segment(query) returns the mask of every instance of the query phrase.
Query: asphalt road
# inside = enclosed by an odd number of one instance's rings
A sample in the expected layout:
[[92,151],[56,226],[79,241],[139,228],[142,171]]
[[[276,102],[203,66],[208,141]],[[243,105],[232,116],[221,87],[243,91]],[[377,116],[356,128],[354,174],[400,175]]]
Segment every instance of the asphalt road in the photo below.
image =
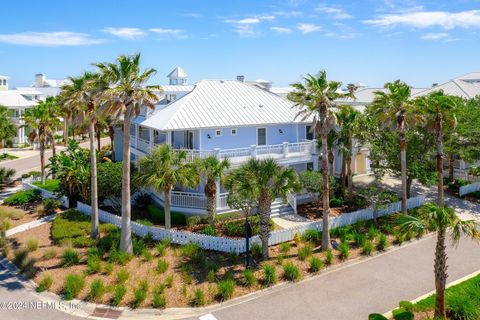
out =
[[[29,157],[16,159],[17,160],[11,160],[0,163],[0,166],[14,169],[16,172],[15,178],[19,177],[24,173],[34,170],[40,171],[40,161],[39,150],[37,154]],[[46,164],[48,163],[48,159],[52,156],[52,152],[50,148],[45,153]],[[101,141],[102,146],[110,143],[109,138],[102,138]],[[89,142],[84,142],[79,145],[84,148],[89,148]],[[57,146],[57,153],[65,149],[63,146]]]

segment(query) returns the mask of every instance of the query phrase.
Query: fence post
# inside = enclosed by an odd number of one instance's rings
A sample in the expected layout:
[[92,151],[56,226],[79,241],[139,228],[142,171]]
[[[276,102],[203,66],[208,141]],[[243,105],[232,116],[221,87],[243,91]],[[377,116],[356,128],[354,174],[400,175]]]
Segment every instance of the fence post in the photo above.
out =
[[288,155],[289,150],[288,149],[288,144],[290,143],[286,142],[283,142],[282,144],[283,158],[286,158]]
[[252,157],[256,157],[257,155],[257,146],[255,145],[251,145],[250,148],[250,152]]

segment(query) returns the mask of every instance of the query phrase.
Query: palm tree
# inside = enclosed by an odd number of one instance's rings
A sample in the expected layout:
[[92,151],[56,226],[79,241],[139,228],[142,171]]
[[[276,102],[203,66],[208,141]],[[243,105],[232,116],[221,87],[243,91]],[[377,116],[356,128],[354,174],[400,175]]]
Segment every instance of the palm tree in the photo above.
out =
[[262,243],[262,253],[263,259],[268,259],[268,241],[270,234],[270,222],[271,204],[276,198],[281,197],[285,199],[290,192],[296,192],[300,190],[300,186],[298,180],[295,170],[291,168],[282,167],[273,159],[260,159],[251,158],[239,168],[234,170],[231,174],[239,180],[247,180],[243,185],[249,185],[254,190],[258,196],[258,213],[260,216],[260,236]]
[[440,207],[430,204],[418,209],[418,216],[404,215],[400,216],[399,220],[400,230],[405,233],[411,232],[420,233],[427,231],[432,232],[436,232],[437,240],[435,250],[434,268],[436,295],[435,306],[435,318],[446,319],[445,306],[445,289],[447,277],[447,256],[445,243],[448,230],[451,234],[452,245],[457,245],[462,235],[476,240],[480,240],[480,235],[477,229],[476,222],[472,220],[465,221],[460,219],[452,208],[444,207]]
[[[353,179],[352,166],[353,144],[354,133],[357,129],[358,124],[361,113],[353,108],[352,106],[346,105],[340,107],[336,115],[339,128],[338,138],[339,142],[339,146],[342,153],[342,162],[344,163],[341,168],[345,168],[347,179],[348,198],[350,202],[353,197]],[[345,185],[345,179],[342,179],[342,185]]]
[[116,63],[99,63],[95,64],[104,79],[107,79],[110,85],[109,88],[103,91],[102,96],[104,103],[100,110],[102,114],[109,114],[114,120],[123,120],[123,167],[122,190],[122,224],[121,233],[120,250],[128,252],[132,252],[131,223],[131,204],[130,171],[130,128],[132,119],[139,115],[141,107],[145,107],[153,109],[160,99],[153,91],[161,91],[161,87],[157,86],[145,85],[156,72],[155,69],[149,68],[143,71],[140,68],[140,54],[136,54],[131,56],[125,55],[121,55],[117,58]]
[[406,138],[407,122],[411,122],[413,113],[412,110],[413,103],[410,99],[411,88],[405,83],[398,80],[392,83],[390,82],[385,84],[386,91],[374,91],[375,97],[371,105],[372,110],[377,116],[380,122],[392,128],[396,128],[399,134],[399,138],[401,173],[402,195],[401,198],[401,206],[403,215],[407,213],[407,175],[406,152]]
[[97,108],[100,93],[106,89],[106,82],[97,74],[90,72],[84,72],[81,76],[69,78],[71,84],[64,87],[63,95],[65,104],[72,106],[77,110],[77,115],[73,122],[74,125],[88,123],[90,155],[90,180],[91,184],[90,189],[91,196],[90,196],[92,212],[91,217],[91,238],[97,238],[99,234],[98,201],[97,174],[97,157],[95,147],[95,127],[98,121]]
[[199,161],[198,165],[198,169],[200,173],[203,177],[206,182],[204,189],[205,195],[207,198],[207,210],[209,222],[212,226],[215,220],[216,212],[216,196],[219,191],[217,188],[217,181],[222,181],[225,176],[225,171],[230,167],[230,163],[228,159],[219,160],[217,157],[212,155]]
[[11,182],[12,179],[16,172],[14,169],[8,168],[0,167],[0,189],[5,185]]
[[147,187],[153,188],[156,192],[160,192],[164,193],[165,225],[166,230],[171,228],[170,195],[172,190],[177,185],[188,187],[193,187],[199,183],[199,178],[195,166],[191,163],[187,162],[187,153],[184,151],[177,151],[168,145],[162,145],[154,147],[148,155],[140,159],[139,166],[141,169],[136,177],[138,184]]
[[13,122],[11,116],[7,107],[0,105],[0,148],[4,148],[4,141],[6,140],[14,137],[16,133],[17,128]]
[[456,126],[457,121],[454,113],[457,108],[457,101],[456,97],[445,95],[443,91],[441,90],[426,96],[418,98],[415,102],[416,106],[420,109],[418,111],[422,113],[426,116],[425,123],[433,130],[437,147],[437,183],[438,187],[437,204],[440,208],[444,206],[443,168],[443,161],[444,155],[443,151],[444,137],[444,130],[454,130]]
[[327,76],[325,71],[321,71],[316,77],[309,74],[304,79],[303,83],[295,83],[291,85],[295,90],[287,96],[299,108],[297,116],[303,120],[312,119],[315,132],[321,137],[322,155],[323,191],[322,190],[323,202],[323,221],[322,244],[322,249],[326,250],[331,248],[329,231],[329,223],[328,219],[330,210],[329,203],[328,154],[328,133],[335,123],[334,109],[335,105],[335,100],[352,95],[349,93],[347,94],[340,92],[341,82],[327,80]]
[[[58,105],[54,97],[49,97],[44,101],[40,101],[35,107],[25,110],[25,113],[23,117],[25,122],[25,126],[29,126],[32,130],[29,136],[29,142],[39,142],[40,152],[41,176],[41,183],[44,183],[45,175],[45,151],[46,143],[51,140],[60,124]],[[54,139],[52,145],[54,149]]]

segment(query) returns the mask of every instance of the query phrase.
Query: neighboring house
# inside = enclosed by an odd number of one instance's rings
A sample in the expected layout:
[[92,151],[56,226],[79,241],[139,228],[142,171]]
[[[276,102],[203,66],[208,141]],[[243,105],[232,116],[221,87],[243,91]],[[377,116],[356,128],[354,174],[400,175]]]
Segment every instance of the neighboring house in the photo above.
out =
[[[169,73],[170,83],[183,83],[179,85],[162,86],[164,90],[160,95],[161,101],[154,112],[143,111],[141,115],[135,119],[130,129],[131,139],[131,150],[133,159],[146,155],[154,145],[168,144],[177,149],[187,151],[189,159],[206,157],[210,155],[229,159],[233,168],[237,167],[252,157],[263,158],[274,158],[280,165],[294,167],[298,172],[306,170],[319,168],[319,156],[316,142],[311,131],[311,118],[304,121],[296,117],[298,110],[293,103],[270,91],[271,83],[263,80],[246,82],[242,76],[234,80],[202,80],[194,86],[186,85],[188,79],[173,79]],[[193,189],[176,188],[172,193],[172,206],[174,210],[192,214],[204,213],[206,202],[202,184]],[[217,205],[219,212],[228,211],[226,190],[222,186],[217,196]],[[292,208],[279,200],[272,205],[272,213],[291,212]],[[118,127],[115,139],[115,155],[122,157],[122,132]],[[340,171],[341,159],[337,151],[335,168]],[[369,166],[366,156],[362,166],[366,171]],[[163,203],[163,196],[155,194],[156,201]]]

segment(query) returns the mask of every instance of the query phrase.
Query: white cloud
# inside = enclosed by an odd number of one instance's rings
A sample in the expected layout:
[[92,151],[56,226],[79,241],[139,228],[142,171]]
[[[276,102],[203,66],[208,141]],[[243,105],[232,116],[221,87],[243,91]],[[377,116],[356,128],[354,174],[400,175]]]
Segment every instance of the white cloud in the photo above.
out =
[[152,28],[148,31],[155,33],[164,37],[174,38],[183,39],[187,38],[187,35],[185,34],[185,30],[181,29],[165,28]]
[[447,30],[459,27],[464,28],[480,27],[480,10],[472,10],[468,11],[465,11],[453,13],[454,12],[436,11],[423,11],[398,14],[392,14],[384,15],[376,19],[365,20],[364,23],[382,27],[392,27],[401,25],[419,28],[440,27]]
[[293,31],[289,28],[283,27],[271,27],[270,30],[271,30],[278,34],[289,34]]
[[321,27],[317,25],[308,23],[301,23],[297,25],[297,29],[298,29],[304,34],[306,34],[319,31],[321,30]]
[[330,15],[335,19],[341,20],[354,18],[353,17],[353,16],[349,14],[342,9],[330,7],[324,7],[320,6],[320,7],[315,8],[315,12],[316,11],[320,13],[324,13]]
[[57,32],[29,32],[9,34],[0,34],[0,42],[19,45],[42,46],[48,47],[59,46],[75,46],[97,44],[105,42],[105,40],[93,38],[88,34],[82,33],[61,31]]
[[271,21],[275,19],[275,15],[258,15],[252,16],[236,20],[234,19],[227,19],[223,22],[233,25],[233,31],[237,33],[241,37],[253,37],[258,35],[259,33],[254,26],[259,24],[265,21]]
[[144,30],[137,28],[130,28],[126,27],[118,28],[108,27],[110,28],[104,28],[102,31],[106,33],[110,34],[123,39],[133,40],[146,35],[147,34]]
[[426,40],[444,40],[448,39],[450,35],[447,33],[427,33],[422,36],[421,39]]

